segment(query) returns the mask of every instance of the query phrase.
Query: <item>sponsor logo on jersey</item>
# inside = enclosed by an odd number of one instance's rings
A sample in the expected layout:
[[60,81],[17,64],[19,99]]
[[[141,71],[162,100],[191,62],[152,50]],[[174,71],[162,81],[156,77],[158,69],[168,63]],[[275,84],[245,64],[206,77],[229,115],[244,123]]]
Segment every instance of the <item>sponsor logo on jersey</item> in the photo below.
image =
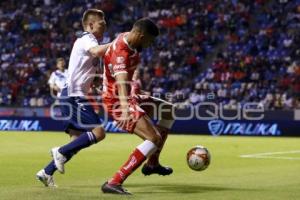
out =
[[125,59],[124,57],[117,57],[116,60],[117,63],[120,64],[124,63]]
[[125,69],[126,69],[126,65],[124,64],[120,64],[118,65],[114,65],[113,69],[115,70],[113,71],[121,71]]

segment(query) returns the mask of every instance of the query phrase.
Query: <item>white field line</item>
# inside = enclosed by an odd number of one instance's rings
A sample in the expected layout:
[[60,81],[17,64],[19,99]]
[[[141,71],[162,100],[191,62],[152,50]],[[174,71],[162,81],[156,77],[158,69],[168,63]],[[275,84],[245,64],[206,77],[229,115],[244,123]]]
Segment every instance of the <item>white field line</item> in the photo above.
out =
[[265,158],[270,159],[278,159],[295,160],[300,160],[300,156],[299,158],[295,157],[291,157],[277,156],[271,156],[274,155],[278,155],[289,154],[293,154],[300,153],[300,150],[294,150],[296,151],[292,151],[276,152],[269,152],[254,154],[240,155],[240,157],[245,158],[252,158],[267,159]]

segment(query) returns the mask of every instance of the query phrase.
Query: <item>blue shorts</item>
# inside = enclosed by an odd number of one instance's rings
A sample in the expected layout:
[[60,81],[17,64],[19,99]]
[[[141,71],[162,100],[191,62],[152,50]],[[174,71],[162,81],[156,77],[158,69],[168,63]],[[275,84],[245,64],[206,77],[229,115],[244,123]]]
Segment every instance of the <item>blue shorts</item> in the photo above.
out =
[[90,101],[84,97],[69,97],[68,94],[67,88],[64,88],[61,93],[61,97],[59,100],[59,106],[61,110],[62,114],[62,117],[66,119],[64,121],[63,119],[64,125],[64,129],[66,133],[69,133],[69,129],[76,130],[81,132],[86,131],[90,131],[96,127],[101,125],[102,121],[99,116],[95,112],[93,106],[92,106]]

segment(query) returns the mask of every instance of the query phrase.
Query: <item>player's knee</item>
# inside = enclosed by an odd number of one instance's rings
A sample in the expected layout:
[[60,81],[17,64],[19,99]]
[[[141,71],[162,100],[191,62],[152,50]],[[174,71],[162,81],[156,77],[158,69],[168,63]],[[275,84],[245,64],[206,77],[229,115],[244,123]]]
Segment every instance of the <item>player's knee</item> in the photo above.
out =
[[81,132],[76,130],[69,129],[69,132],[68,133],[72,141],[78,138],[81,134]]
[[95,134],[95,136],[98,143],[100,141],[106,138],[104,137],[106,136],[104,132],[99,133]]
[[106,135],[105,136],[105,132],[103,128],[101,127],[102,128],[98,127],[100,128],[96,128],[92,131],[95,136],[95,137],[97,141],[98,142],[104,139]]

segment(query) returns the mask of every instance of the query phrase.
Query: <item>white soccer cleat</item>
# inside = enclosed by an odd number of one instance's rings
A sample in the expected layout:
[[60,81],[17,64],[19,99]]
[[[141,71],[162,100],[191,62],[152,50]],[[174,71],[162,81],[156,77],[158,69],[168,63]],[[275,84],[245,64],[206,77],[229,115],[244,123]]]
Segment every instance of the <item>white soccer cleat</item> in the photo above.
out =
[[44,169],[40,170],[36,175],[36,178],[46,186],[44,187],[57,187],[57,185],[55,185],[54,181],[53,176],[49,175],[46,174]]
[[59,149],[59,147],[55,147],[51,149],[51,154],[53,158],[55,165],[58,171],[62,174],[64,174],[65,170],[64,169],[64,165],[67,160],[67,158],[58,151]]

